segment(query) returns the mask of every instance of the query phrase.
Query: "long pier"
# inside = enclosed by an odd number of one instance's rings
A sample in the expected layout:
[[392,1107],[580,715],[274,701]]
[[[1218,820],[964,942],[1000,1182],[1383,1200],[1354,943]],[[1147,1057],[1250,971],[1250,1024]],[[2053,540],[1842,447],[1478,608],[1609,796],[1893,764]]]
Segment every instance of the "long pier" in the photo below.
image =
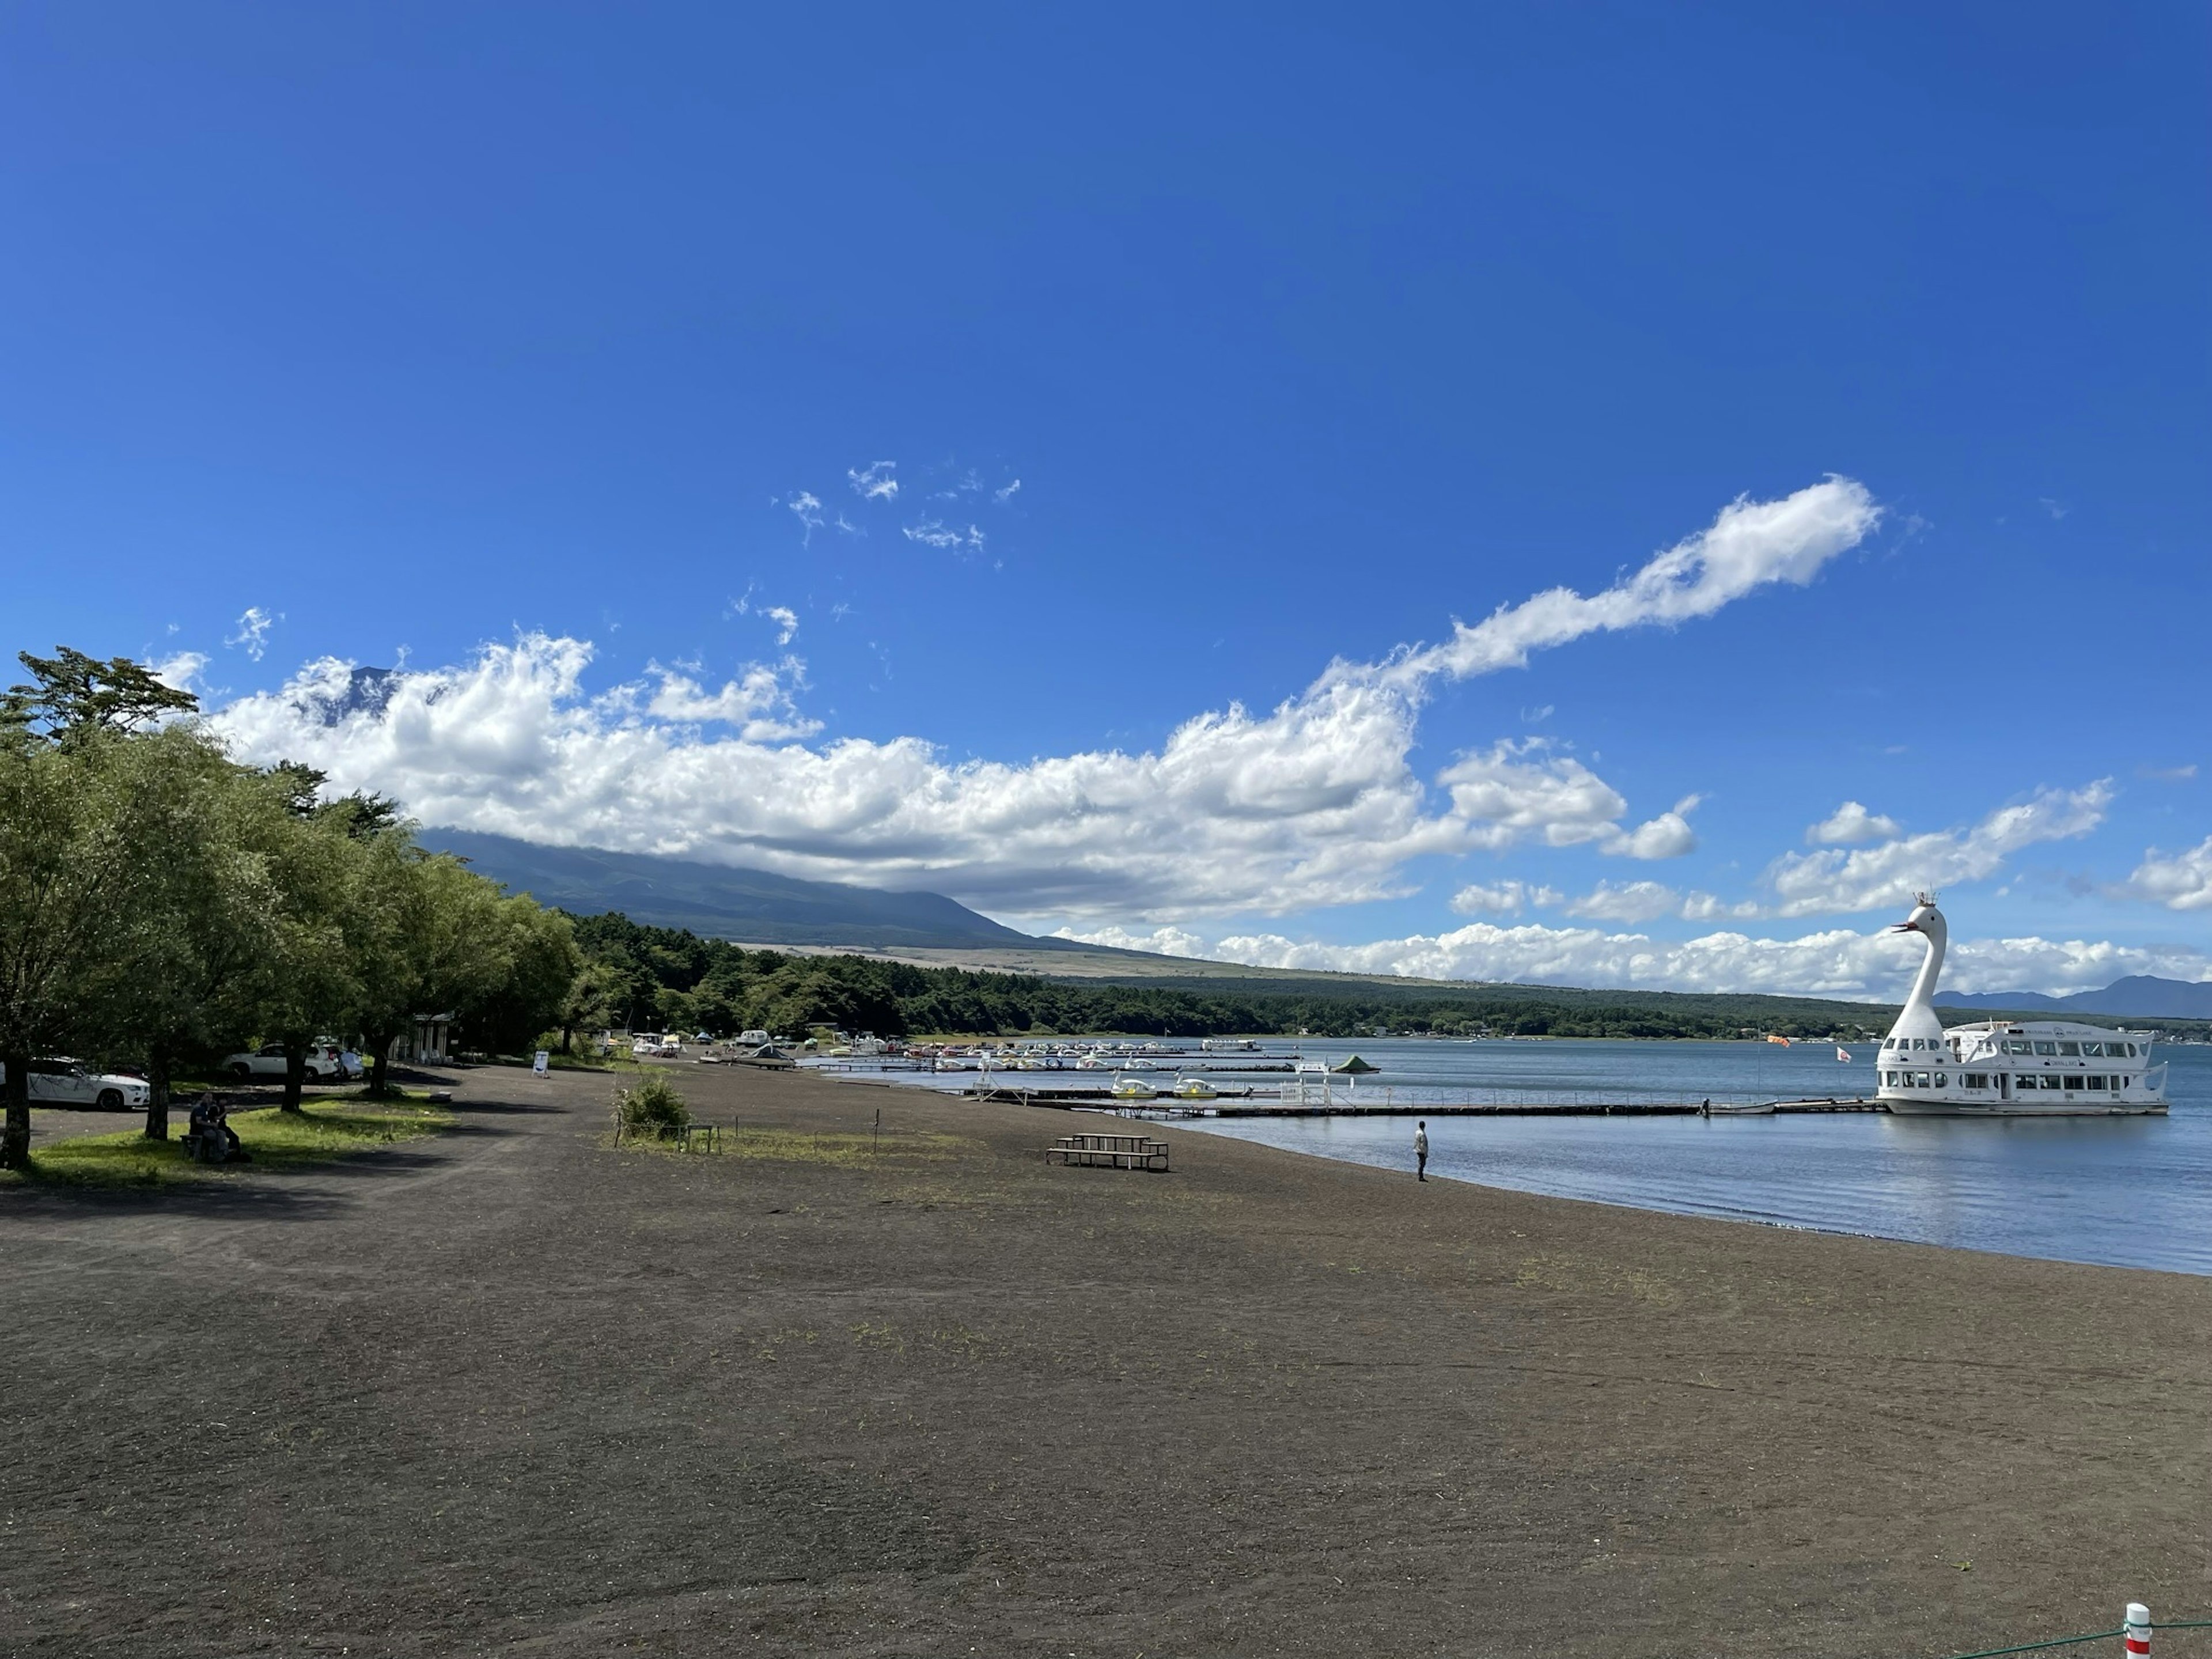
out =
[[1855,1097],[1758,1102],[1614,1101],[1566,1097],[1485,1102],[1470,1101],[1355,1102],[1347,1099],[1282,1101],[1224,1092],[1213,1099],[1182,1099],[1165,1096],[1142,1102],[1115,1097],[1109,1090],[1080,1088],[1035,1090],[1004,1085],[960,1091],[963,1097],[998,1103],[1067,1109],[1114,1108],[1124,1115],[1140,1118],[1213,1117],[1307,1117],[1674,1116],[1735,1116],[1882,1112],[1887,1109],[1876,1101]]

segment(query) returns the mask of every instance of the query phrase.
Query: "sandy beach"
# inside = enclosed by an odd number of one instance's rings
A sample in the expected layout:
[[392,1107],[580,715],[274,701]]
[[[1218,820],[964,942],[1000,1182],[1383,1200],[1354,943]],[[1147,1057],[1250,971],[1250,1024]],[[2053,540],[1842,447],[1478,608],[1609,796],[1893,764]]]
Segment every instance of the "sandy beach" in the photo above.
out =
[[1656,1215],[1340,1164],[1165,1127],[1175,1169],[1164,1176],[1044,1165],[1067,1115],[773,1074],[684,1068],[678,1079],[705,1119],[743,1132],[713,1158],[607,1150],[607,1076],[456,1071],[456,1132],[317,1170],[157,1194],[0,1192],[10,1450],[0,1486],[0,1650],[10,1655],[515,1654],[1786,1654],[1935,1656],[2112,1626],[2130,1598],[2166,1617],[2212,1616],[2212,1281]]

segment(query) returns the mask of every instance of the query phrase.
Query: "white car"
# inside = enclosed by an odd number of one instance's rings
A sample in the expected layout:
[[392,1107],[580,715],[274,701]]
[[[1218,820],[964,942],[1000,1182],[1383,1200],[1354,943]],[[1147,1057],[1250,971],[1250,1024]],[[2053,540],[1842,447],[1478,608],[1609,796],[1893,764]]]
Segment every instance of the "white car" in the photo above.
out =
[[[74,1060],[58,1057],[31,1060],[28,1070],[28,1096],[33,1103],[88,1106],[102,1109],[126,1109],[148,1104],[150,1086],[144,1079],[129,1076],[89,1073]],[[5,1081],[5,1066],[0,1066],[0,1084]]]
[[[283,1043],[264,1043],[257,1050],[231,1054],[222,1061],[222,1069],[240,1080],[257,1077],[284,1078],[287,1073],[287,1059]],[[350,1074],[341,1051],[332,1044],[315,1043],[307,1048],[305,1074],[309,1079],[324,1080],[359,1074],[357,1061]]]

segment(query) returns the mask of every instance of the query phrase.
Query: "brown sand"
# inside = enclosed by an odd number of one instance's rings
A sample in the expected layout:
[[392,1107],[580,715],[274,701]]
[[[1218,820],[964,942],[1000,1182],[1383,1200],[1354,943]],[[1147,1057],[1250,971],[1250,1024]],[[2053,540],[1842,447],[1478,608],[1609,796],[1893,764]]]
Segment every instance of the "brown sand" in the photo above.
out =
[[1174,1130],[1171,1176],[1046,1168],[1036,1153],[1070,1119],[783,1076],[685,1069],[680,1080],[710,1120],[864,1136],[880,1106],[885,1145],[777,1141],[778,1157],[631,1155],[602,1148],[607,1078],[461,1072],[458,1133],[343,1164],[155,1195],[3,1192],[6,1459],[0,1486],[0,1650],[11,1655],[599,1653],[910,1655],[1933,1655],[2112,1626],[2130,1598],[2166,1617],[2211,1616],[2212,1282],[1679,1218],[1395,1176]]

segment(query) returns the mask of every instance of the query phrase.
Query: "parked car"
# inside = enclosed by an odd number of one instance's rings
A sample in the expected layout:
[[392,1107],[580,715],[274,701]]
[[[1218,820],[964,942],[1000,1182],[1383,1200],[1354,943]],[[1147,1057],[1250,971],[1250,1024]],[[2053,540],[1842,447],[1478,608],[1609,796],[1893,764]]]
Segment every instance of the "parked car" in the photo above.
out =
[[[257,1050],[231,1054],[222,1061],[222,1068],[232,1076],[243,1079],[258,1077],[283,1078],[287,1073],[287,1059],[283,1043],[264,1043]],[[325,1080],[361,1074],[357,1060],[349,1073],[341,1052],[335,1045],[319,1042],[307,1048],[305,1074],[310,1079]]]
[[[34,1103],[89,1106],[103,1109],[124,1109],[147,1105],[150,1087],[144,1079],[125,1075],[90,1073],[76,1060],[64,1057],[32,1060],[28,1068],[28,1097]],[[0,1064],[0,1083],[5,1082],[5,1066]]]

